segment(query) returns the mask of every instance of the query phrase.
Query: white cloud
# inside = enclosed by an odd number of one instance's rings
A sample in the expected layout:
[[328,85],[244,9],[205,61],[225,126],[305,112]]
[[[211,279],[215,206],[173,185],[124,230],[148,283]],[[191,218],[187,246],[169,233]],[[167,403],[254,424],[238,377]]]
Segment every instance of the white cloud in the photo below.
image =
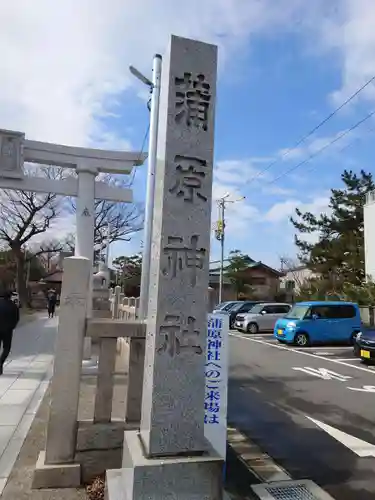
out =
[[352,142],[354,137],[359,137],[359,132],[356,130],[348,132],[345,130],[341,130],[334,134],[329,136],[316,137],[312,136],[302,143],[298,147],[281,149],[278,153],[280,160],[287,161],[298,161],[306,159],[317,154],[322,150],[322,154],[329,154],[331,155],[340,151]]
[[[57,0],[53,2],[46,0],[20,0],[16,2],[0,2],[0,47],[2,55],[0,62],[0,127],[26,131],[29,138],[80,145],[95,143],[99,136],[114,133],[103,124],[103,118],[113,114],[126,117],[126,109],[118,109],[122,93],[132,85],[143,91],[129,74],[128,65],[133,64],[146,74],[150,74],[152,54],[158,51],[163,52],[172,33],[218,43],[222,63],[247,46],[255,34],[274,34],[276,30],[294,29],[296,18],[302,11],[309,24],[319,10],[315,6],[324,4],[323,0],[315,0],[314,9],[301,0],[262,0],[191,0],[187,2],[180,0],[140,0],[136,2],[129,0]],[[119,137],[120,144],[126,137]]]
[[294,194],[295,190],[290,188],[285,188],[280,186],[274,185],[268,185],[266,184],[262,189],[263,192],[269,195],[286,196],[290,196]]
[[288,199],[282,202],[274,204],[263,217],[265,221],[273,223],[279,223],[283,221],[287,221],[291,216],[295,215],[295,209],[298,208],[303,212],[310,212],[316,215],[322,213],[328,213],[329,195],[324,196],[320,195],[320,196],[313,198],[311,202],[302,202],[297,199]]
[[255,178],[260,180],[265,178],[265,173],[261,173],[264,166],[260,163],[264,163],[264,159],[254,158],[256,159],[250,158],[249,159],[239,160],[225,160],[217,162],[214,172],[214,178],[216,182],[228,186],[235,187],[242,186],[246,183],[250,182]]
[[[341,62],[342,72],[342,82],[339,88],[331,95],[335,105],[342,102],[375,75],[374,65],[375,49],[375,12],[373,0],[344,0],[339,4],[341,9],[336,11],[335,15],[328,19],[322,25],[322,41],[324,46],[329,49],[333,49],[340,57],[336,59]],[[357,99],[366,99],[375,100],[375,85],[373,81],[360,95]]]

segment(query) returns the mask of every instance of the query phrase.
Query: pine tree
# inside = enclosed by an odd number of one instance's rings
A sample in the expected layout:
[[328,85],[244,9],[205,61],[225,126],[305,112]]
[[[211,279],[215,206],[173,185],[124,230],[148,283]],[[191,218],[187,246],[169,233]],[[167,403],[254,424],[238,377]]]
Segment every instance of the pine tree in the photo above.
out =
[[[329,204],[329,212],[318,216],[309,212],[303,213],[296,208],[296,218],[291,218],[292,223],[302,236],[295,235],[295,242],[299,250],[299,259],[313,272],[320,276],[326,287],[334,291],[339,290],[347,283],[358,285],[365,281],[363,207],[367,193],[375,189],[372,174],[361,170],[360,174],[345,170],[341,176],[344,187],[340,189],[332,189]],[[317,235],[317,241],[312,243],[303,239],[303,235]]]
[[251,294],[252,290],[247,283],[246,271],[255,261],[246,254],[241,253],[240,250],[234,250],[229,253],[229,261],[227,267],[226,265],[225,273],[235,287],[237,298],[241,295]]

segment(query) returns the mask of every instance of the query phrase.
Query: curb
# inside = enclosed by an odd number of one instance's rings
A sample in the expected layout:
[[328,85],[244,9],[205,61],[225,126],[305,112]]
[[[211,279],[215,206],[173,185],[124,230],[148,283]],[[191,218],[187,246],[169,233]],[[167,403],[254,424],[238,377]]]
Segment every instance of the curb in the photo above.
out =
[[[311,498],[323,500],[335,500],[328,493],[312,481],[307,479],[301,480],[295,480],[288,474],[286,470],[265,453],[250,439],[235,428],[228,427],[227,431],[228,437],[228,456],[231,454],[235,456],[237,463],[237,467],[247,468],[247,482],[246,499],[301,498]],[[277,496],[273,496],[273,492],[277,492]]]
[[258,482],[262,482],[266,483],[271,482],[292,480],[289,474],[268,455],[262,451],[259,447],[246,436],[235,428],[228,427],[228,444],[235,454],[240,462],[254,475]]

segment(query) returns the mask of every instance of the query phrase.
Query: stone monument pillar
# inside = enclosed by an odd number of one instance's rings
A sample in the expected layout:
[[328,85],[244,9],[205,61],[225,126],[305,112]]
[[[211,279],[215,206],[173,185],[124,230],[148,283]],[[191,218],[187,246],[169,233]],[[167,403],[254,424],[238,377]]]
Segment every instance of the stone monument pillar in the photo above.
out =
[[162,80],[155,200],[145,361],[140,432],[125,431],[122,471],[109,471],[107,475],[108,498],[129,500],[148,499],[220,500],[222,496],[222,461],[210,447],[204,436],[205,356],[207,329],[207,311],[209,268],[210,225],[212,198],[212,182],[217,59],[217,46],[172,36]]

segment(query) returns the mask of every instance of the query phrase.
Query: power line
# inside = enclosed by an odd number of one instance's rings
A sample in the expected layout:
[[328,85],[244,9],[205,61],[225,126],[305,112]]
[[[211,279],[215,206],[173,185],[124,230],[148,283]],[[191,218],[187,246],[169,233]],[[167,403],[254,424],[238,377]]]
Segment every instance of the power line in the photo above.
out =
[[274,160],[263,169],[256,174],[250,179],[243,184],[251,183],[261,175],[269,170],[276,164],[281,160],[288,156],[291,152],[308,138],[312,135],[326,123],[334,116],[344,107],[349,103],[361,92],[371,83],[375,80],[375,75],[370,79],[348,98],[338,107],[317,125],[305,135],[300,139],[291,147],[284,151],[282,155]]
[[[338,153],[342,153],[343,152],[354,145],[357,142],[364,139],[363,137],[357,137],[351,141],[342,148],[338,150]],[[312,167],[304,171],[307,173],[308,173],[317,168],[317,165],[312,165]],[[365,131],[368,133],[372,132],[375,130],[375,126],[369,128]]]
[[129,182],[129,186],[132,186],[134,182],[137,168],[143,154],[146,143],[150,129],[150,124],[148,124],[142,143],[138,158],[137,159],[136,164],[133,169],[132,171],[131,178]]
[[351,127],[340,134],[334,139],[302,161],[295,165],[278,176],[265,184],[268,185],[272,184],[280,179],[285,176],[307,163],[312,159],[316,157],[335,143],[340,140],[359,126],[370,118],[375,114],[375,109]]

